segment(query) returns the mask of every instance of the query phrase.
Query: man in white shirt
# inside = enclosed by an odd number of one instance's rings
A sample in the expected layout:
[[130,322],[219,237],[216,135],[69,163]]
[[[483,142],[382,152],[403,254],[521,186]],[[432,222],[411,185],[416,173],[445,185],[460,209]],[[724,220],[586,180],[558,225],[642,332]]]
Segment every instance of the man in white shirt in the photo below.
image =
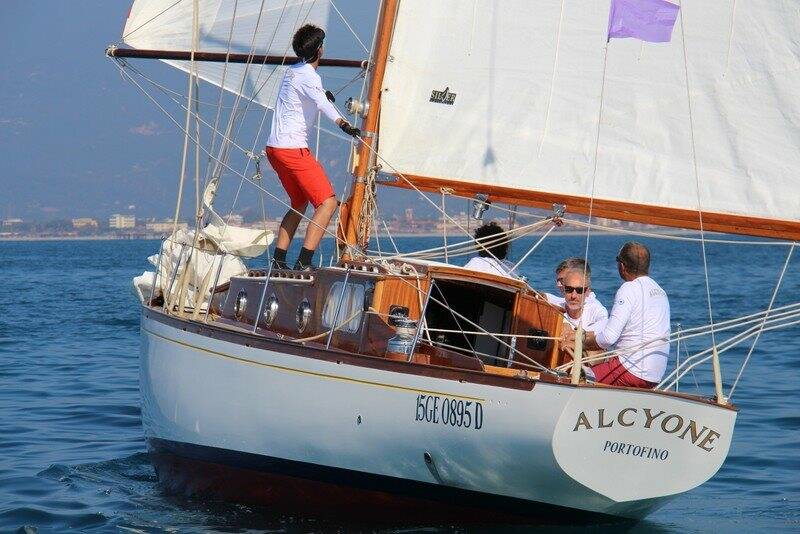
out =
[[[608,318],[608,312],[605,306],[596,298],[596,294],[591,289],[591,269],[589,265],[583,258],[575,257],[570,257],[561,262],[555,269],[557,287],[563,296],[559,296],[549,293],[545,293],[548,302],[564,309],[564,319],[577,329],[578,321],[581,317],[584,330],[594,330]],[[567,294],[564,289],[565,285],[564,280],[568,273],[572,273],[570,286],[575,288],[573,292],[573,309],[571,313],[568,304]],[[579,299],[581,305],[575,310],[574,305]],[[582,288],[586,286],[585,295]]]
[[293,37],[292,45],[295,52],[303,61],[287,68],[281,83],[273,115],[271,130],[266,149],[267,157],[291,200],[291,208],[282,219],[273,259],[276,268],[287,268],[286,253],[309,202],[315,207],[315,213],[307,228],[303,245],[294,269],[306,269],[311,267],[314,253],[337,207],[335,193],[323,169],[308,148],[308,134],[315,124],[319,111],[349,135],[359,137],[361,132],[343,119],[327,97],[317,70],[322,53],[325,33],[321,28],[308,24],[300,28]]
[[[608,384],[647,388],[654,388],[664,375],[669,354],[670,308],[667,296],[663,289],[649,276],[650,254],[646,246],[636,242],[627,242],[616,257],[620,277],[625,281],[617,292],[610,316],[604,327],[594,332],[587,332],[584,343],[586,350],[599,349],[607,350],[614,346],[616,355],[607,361],[591,367],[597,382]],[[565,347],[574,344],[574,333],[572,338],[567,334],[564,339]]]
[[508,251],[508,240],[502,235],[504,230],[495,222],[493,221],[480,227],[474,232],[475,240],[479,243],[478,256],[471,259],[465,266],[465,268],[477,271],[508,277],[515,277],[511,272],[513,269],[513,265],[505,259]]
[[587,305],[586,301],[591,291],[591,280],[588,272],[575,268],[567,269],[563,276],[563,285],[562,290],[565,296],[564,301],[564,319],[576,330],[580,323],[585,331],[593,331],[604,326],[608,316],[606,308],[595,298],[593,305]]

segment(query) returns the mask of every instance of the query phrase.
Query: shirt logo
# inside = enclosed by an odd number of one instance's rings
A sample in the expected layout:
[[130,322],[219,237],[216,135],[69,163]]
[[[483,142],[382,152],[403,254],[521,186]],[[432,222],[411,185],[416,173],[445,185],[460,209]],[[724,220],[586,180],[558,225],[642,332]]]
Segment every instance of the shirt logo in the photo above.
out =
[[449,105],[453,105],[456,97],[456,93],[450,92],[448,87],[441,91],[437,90],[432,90],[429,102],[444,104]]

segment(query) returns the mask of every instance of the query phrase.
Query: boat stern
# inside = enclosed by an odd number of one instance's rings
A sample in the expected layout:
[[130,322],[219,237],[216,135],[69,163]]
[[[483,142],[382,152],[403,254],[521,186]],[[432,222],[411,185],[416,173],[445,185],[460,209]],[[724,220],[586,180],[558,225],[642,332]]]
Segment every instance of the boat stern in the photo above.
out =
[[694,398],[661,392],[597,387],[579,387],[566,405],[556,425],[552,441],[553,453],[560,468],[575,481],[619,504],[619,508],[628,510],[624,515],[640,517],[644,511],[652,509],[654,499],[659,500],[687,491],[707,481],[718,471],[728,454],[737,414],[735,409]]

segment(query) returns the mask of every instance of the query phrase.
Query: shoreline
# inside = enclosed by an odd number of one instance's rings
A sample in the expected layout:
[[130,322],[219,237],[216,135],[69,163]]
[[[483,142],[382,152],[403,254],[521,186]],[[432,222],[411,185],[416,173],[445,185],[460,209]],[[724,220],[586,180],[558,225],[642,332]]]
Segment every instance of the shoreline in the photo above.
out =
[[[149,234],[132,236],[128,235],[122,235],[105,234],[103,235],[73,236],[39,236],[33,235],[11,236],[0,236],[0,243],[7,242],[25,242],[90,241],[156,241],[166,239],[167,235],[157,235]],[[694,230],[674,228],[666,228],[657,230],[620,228],[616,229],[591,230],[591,235],[595,237],[613,236],[634,238],[638,237],[656,239],[674,237],[692,237],[701,235],[700,230]],[[411,233],[401,232],[392,234],[392,238],[442,238],[442,234],[438,232]],[[550,238],[585,236],[588,232],[584,229],[563,229],[551,234]],[[748,237],[716,232],[706,231],[706,236],[711,239],[725,237],[729,239],[740,240],[744,243],[749,241]],[[466,240],[466,235],[453,233],[446,237],[454,243]],[[544,231],[530,232],[527,237],[543,236]],[[384,241],[389,241],[388,235],[382,233],[379,237]],[[758,240],[777,241],[782,241],[777,239],[762,238]],[[334,239],[329,235],[324,235],[323,240]]]
[[[133,241],[137,240],[148,241],[155,241],[164,239],[168,236],[162,235],[124,236],[106,235],[75,236],[0,236],[0,242],[32,242],[41,241],[45,242],[66,241]],[[655,236],[685,236],[700,235],[699,231],[694,230],[672,229],[664,231],[658,231],[648,232],[624,229],[618,230],[595,230],[590,233],[594,236],[608,236],[612,235],[621,236],[627,235],[631,236],[640,235],[644,237],[651,237],[646,233]],[[441,233],[424,232],[426,233],[393,233],[391,238],[411,238],[415,237],[424,238],[443,238]],[[587,234],[586,230],[564,230],[551,234],[551,238],[582,236]],[[455,242],[467,236],[460,234],[448,234],[448,240],[452,239]],[[536,231],[527,235],[531,236],[540,236],[545,233]],[[383,240],[388,240],[388,236],[382,233],[379,237]],[[714,232],[706,232],[706,234],[725,235]],[[333,237],[327,235],[322,239],[329,240]]]

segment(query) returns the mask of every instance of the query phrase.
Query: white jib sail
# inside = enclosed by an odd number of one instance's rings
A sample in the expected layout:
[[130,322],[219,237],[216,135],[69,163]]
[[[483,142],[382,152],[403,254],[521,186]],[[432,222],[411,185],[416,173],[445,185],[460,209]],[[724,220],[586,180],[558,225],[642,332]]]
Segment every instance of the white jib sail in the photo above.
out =
[[[404,174],[584,197],[631,202],[639,204],[698,210],[698,195],[693,167],[681,21],[677,21],[671,43],[651,44],[632,39],[612,40],[608,48],[604,101],[595,184],[592,180],[609,7],[609,1],[559,0],[403,0],[400,5],[384,81],[381,109],[380,155]],[[795,3],[772,0],[750,0],[736,4],[726,0],[682,0],[682,6],[700,184],[700,207],[705,211],[793,221],[800,219],[800,203],[797,199],[800,163],[800,39],[800,14]]]
[[[323,0],[199,0],[199,51],[208,52],[284,56],[294,57],[290,41],[296,29],[308,22],[326,28],[329,22],[330,2]],[[192,51],[192,38],[193,0],[135,0],[123,31],[123,41],[132,48],[152,50]],[[199,78],[233,93],[242,95],[265,107],[272,108],[285,67],[256,64],[232,64],[199,62],[197,66]],[[165,61],[184,71],[189,72],[189,61]]]

